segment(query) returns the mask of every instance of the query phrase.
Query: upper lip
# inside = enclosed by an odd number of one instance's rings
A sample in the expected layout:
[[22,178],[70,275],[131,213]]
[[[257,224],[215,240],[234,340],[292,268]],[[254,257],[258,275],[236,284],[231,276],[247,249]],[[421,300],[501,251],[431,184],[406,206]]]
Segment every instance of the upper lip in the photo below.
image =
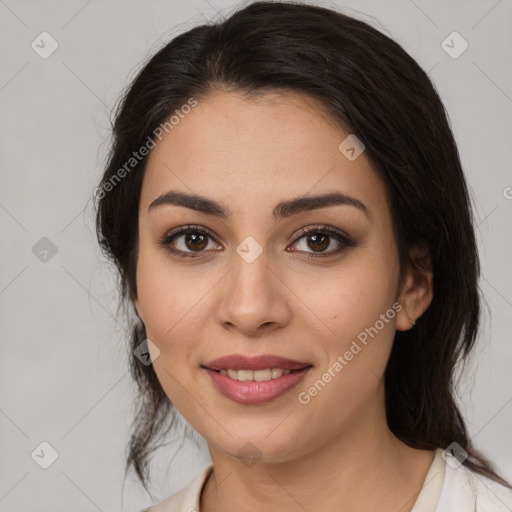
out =
[[288,369],[293,370],[298,370],[312,365],[310,363],[293,360],[275,355],[263,355],[250,357],[239,354],[233,354],[218,358],[203,364],[204,367],[217,371],[223,369],[233,369],[260,370],[272,368]]

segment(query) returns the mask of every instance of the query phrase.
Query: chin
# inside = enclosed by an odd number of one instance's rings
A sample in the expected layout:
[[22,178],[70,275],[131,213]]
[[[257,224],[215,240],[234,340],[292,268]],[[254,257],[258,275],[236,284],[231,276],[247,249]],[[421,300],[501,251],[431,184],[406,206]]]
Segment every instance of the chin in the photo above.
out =
[[[257,462],[260,463],[277,463],[290,461],[298,457],[300,449],[298,445],[299,440],[304,441],[298,432],[296,437],[286,432],[276,433],[271,430],[276,427],[275,423],[272,428],[265,428],[265,434],[260,437],[248,428],[243,434],[232,433],[234,437],[229,437],[229,434],[223,435],[222,439],[212,440],[207,440],[208,444],[213,448],[233,457],[238,459],[245,464],[250,466]],[[268,432],[272,432],[269,436]]]

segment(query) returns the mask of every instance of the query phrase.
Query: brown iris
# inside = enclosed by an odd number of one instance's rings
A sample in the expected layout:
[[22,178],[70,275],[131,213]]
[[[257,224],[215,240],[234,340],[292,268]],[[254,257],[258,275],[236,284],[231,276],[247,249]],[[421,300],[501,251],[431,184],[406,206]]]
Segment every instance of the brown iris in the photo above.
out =
[[[314,234],[316,235],[312,235],[308,236],[308,246],[309,244],[309,240],[315,240],[313,246],[309,246],[313,249],[319,249],[320,251],[324,250],[328,247],[329,243],[329,235],[321,234]],[[321,239],[321,241],[318,241],[319,236]]]
[[202,250],[207,246],[208,242],[207,236],[202,234],[193,233],[185,235],[185,242],[186,246],[190,249],[195,249]]

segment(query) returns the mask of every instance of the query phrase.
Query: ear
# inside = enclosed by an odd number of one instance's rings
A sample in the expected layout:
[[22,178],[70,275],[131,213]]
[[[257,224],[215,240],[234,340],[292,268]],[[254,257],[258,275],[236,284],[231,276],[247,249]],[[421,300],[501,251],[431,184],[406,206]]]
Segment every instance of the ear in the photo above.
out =
[[397,330],[404,331],[411,329],[414,325],[417,319],[424,313],[431,303],[433,296],[433,274],[431,262],[428,252],[424,249],[415,248],[412,252],[411,258],[416,264],[416,268],[408,268],[404,277],[402,286],[399,295],[398,302],[402,305],[402,309],[397,314],[396,326]]

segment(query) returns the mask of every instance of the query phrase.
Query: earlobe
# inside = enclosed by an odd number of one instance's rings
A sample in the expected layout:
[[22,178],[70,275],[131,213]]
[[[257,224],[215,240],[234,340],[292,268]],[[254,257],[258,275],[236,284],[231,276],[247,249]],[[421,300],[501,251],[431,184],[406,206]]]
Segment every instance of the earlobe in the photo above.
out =
[[413,328],[416,323],[416,320],[412,318],[407,312],[407,310],[404,306],[397,316],[396,329],[400,331],[405,331]]

